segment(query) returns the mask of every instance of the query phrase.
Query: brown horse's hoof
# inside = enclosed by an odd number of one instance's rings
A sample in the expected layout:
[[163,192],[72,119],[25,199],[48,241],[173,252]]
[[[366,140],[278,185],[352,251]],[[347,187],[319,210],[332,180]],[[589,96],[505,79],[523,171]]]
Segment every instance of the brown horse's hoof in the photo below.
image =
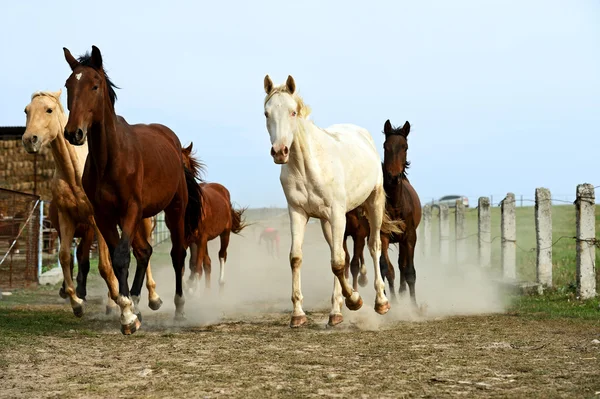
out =
[[361,273],[358,278],[358,282],[359,286],[364,287],[368,284],[368,279],[366,275],[362,275]]
[[337,325],[343,322],[343,315],[341,314],[335,314],[331,315],[330,313],[329,317],[328,326],[332,327]]
[[136,319],[128,325],[121,325],[121,331],[123,335],[130,335],[134,333],[141,328],[141,322],[136,316]]
[[157,310],[161,307],[163,303],[162,299],[158,298],[154,300],[149,300],[148,305],[151,310],[155,311]]
[[345,299],[345,303],[348,309],[353,311],[357,311],[358,310],[362,307],[363,303],[363,301],[361,297],[359,296],[358,300],[354,303],[347,298]]
[[307,322],[307,320],[306,315],[301,315],[299,316],[292,316],[290,323],[290,327],[293,328],[297,328],[302,326],[306,324]]
[[74,315],[79,318],[83,317],[84,311],[83,305],[81,304],[77,304],[72,308],[73,310]]
[[381,304],[375,304],[375,310],[378,314],[383,315],[387,313],[390,310],[391,306],[388,300],[385,303]]

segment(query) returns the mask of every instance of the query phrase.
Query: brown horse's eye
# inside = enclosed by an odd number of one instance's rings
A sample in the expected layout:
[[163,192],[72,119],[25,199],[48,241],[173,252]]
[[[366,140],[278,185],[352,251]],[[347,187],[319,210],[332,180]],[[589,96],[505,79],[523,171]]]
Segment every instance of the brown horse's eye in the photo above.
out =
[[96,85],[94,86],[93,87],[92,89],[95,91],[98,90],[98,86]]
[[46,110],[47,113],[50,114],[54,111],[53,110],[49,108],[49,109]]

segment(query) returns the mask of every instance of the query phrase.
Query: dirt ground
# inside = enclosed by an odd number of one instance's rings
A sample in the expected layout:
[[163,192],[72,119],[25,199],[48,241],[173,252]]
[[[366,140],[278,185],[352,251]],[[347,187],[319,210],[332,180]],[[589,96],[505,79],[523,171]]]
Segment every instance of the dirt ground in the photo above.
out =
[[289,329],[291,276],[286,258],[288,243],[284,236],[281,259],[271,259],[256,244],[259,235],[248,229],[245,237],[232,239],[225,290],[218,294],[216,244],[210,245],[213,258],[213,289],[209,292],[202,286],[197,294],[187,296],[186,311],[189,320],[183,325],[173,324],[173,271],[164,252],[153,255],[153,267],[165,305],[157,312],[150,311],[142,297],[143,328],[131,337],[120,334],[117,317],[104,315],[105,288],[97,278],[93,281],[84,318],[76,319],[54,288],[4,297],[0,309],[0,394],[1,398],[76,397],[220,398],[309,397],[391,398],[408,397],[600,397],[600,342],[600,321],[595,319],[537,317],[507,309],[509,301],[476,267],[444,265],[424,257],[417,262],[418,301],[427,308],[425,315],[414,314],[405,300],[392,304],[392,310],[383,317],[373,311],[372,262],[366,257],[370,285],[360,289],[365,305],[357,312],[344,311],[345,322],[334,328],[325,328],[333,281],[328,260],[328,251],[313,224],[304,248],[303,288],[309,324],[302,329]]

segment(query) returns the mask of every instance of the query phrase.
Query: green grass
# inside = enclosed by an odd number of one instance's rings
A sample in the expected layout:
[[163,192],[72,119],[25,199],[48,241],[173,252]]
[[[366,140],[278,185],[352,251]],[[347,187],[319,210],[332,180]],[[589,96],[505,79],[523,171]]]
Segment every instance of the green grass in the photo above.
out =
[[582,301],[576,299],[573,293],[560,292],[560,289],[555,291],[546,293],[545,295],[521,296],[515,297],[508,311],[509,314],[522,317],[541,319],[552,319],[571,318],[591,320],[600,320],[600,302],[597,298],[592,300]]
[[[574,287],[576,280],[576,244],[573,238],[576,234],[576,211],[574,205],[556,205],[552,207],[553,231],[553,286],[558,287]],[[536,281],[536,249],[534,206],[516,207],[517,229],[517,271],[519,279],[526,281]],[[500,223],[501,215],[500,208],[496,206],[491,209],[492,227],[492,266],[500,271],[501,258]],[[469,250],[476,253],[477,243],[477,209],[470,208],[466,210],[466,236]],[[438,218],[437,209],[433,209],[432,231],[433,237],[438,237]],[[454,240],[455,216],[454,210],[450,209],[450,239]],[[596,215],[596,231],[600,231],[600,215]],[[600,288],[600,273],[597,273],[597,284]],[[597,251],[596,258],[596,263],[600,262],[600,256]],[[451,257],[454,245],[452,241],[451,246]],[[436,247],[431,249],[436,252]]]

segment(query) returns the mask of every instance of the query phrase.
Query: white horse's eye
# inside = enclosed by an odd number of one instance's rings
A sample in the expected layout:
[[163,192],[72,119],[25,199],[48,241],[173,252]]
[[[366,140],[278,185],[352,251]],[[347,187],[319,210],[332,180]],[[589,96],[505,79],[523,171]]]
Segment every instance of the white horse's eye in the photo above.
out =
[[295,117],[297,115],[296,111],[292,111],[291,114],[292,117]]

